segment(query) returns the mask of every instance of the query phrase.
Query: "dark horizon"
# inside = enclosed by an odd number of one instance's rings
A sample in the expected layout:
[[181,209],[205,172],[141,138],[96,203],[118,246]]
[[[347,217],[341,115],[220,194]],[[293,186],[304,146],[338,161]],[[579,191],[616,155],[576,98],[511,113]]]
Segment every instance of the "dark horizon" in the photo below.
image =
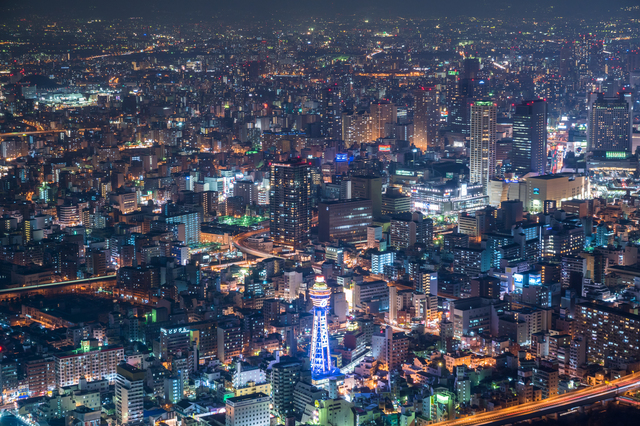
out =
[[234,2],[187,0],[178,2],[167,0],[145,0],[135,1],[115,0],[107,2],[92,0],[62,0],[54,2],[43,0],[3,0],[2,5],[4,20],[39,18],[64,19],[111,19],[137,17],[156,19],[205,21],[214,18],[236,21],[280,19],[329,18],[337,16],[355,16],[374,19],[396,17],[420,19],[465,16],[509,18],[520,18],[533,17],[543,19],[563,18],[569,21],[573,19],[602,19],[614,16],[640,16],[640,10],[623,10],[638,5],[635,0],[614,0],[606,2],[591,0],[572,0],[560,2],[541,0],[534,3],[524,3],[513,0],[459,0],[452,2],[439,2],[431,0],[407,0],[399,3],[379,0],[350,0],[346,2],[312,2],[308,0],[279,0],[275,1],[245,0]]

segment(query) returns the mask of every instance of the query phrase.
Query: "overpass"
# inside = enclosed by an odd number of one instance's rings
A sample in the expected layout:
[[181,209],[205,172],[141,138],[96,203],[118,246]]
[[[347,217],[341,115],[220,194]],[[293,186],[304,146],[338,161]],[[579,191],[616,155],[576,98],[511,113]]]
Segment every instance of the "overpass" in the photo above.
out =
[[19,136],[35,135],[44,134],[51,134],[64,133],[67,131],[65,130],[48,130],[44,131],[32,131],[16,132],[4,133],[0,133],[0,138],[4,137]]
[[[240,234],[233,238],[233,245],[240,251],[247,254],[257,257],[261,259],[266,258],[276,258],[286,260],[289,259],[286,257],[275,255],[271,253],[258,250],[247,246],[246,243],[246,239],[256,236],[268,233],[271,230],[268,228],[261,228],[263,229],[254,230],[250,231]],[[311,219],[311,225],[317,225],[319,219],[318,215],[313,215]]]
[[574,408],[593,404],[602,401],[618,397],[629,391],[640,389],[640,372],[638,372],[602,385],[587,388],[549,398],[539,401],[479,414],[458,419],[440,422],[437,424],[444,426],[472,426],[487,425],[500,426],[530,420],[544,416],[570,410]]
[[101,288],[111,288],[115,286],[116,282],[116,275],[106,275],[97,277],[82,279],[29,285],[4,289],[0,289],[0,301],[7,301],[16,300],[23,297],[28,297],[38,295],[48,295],[75,292],[82,292],[91,289],[96,291]]
[[268,252],[263,251],[252,248],[246,245],[246,240],[252,237],[268,233],[270,229],[264,228],[262,229],[254,230],[250,231],[240,234],[233,238],[233,245],[240,251],[247,254],[260,258],[273,258],[286,259],[285,257],[274,255]]

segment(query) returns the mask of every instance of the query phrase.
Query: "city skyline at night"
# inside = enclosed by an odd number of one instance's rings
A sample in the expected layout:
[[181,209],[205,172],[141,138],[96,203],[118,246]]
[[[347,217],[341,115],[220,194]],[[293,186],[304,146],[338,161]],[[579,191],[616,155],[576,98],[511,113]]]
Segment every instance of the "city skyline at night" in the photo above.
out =
[[0,426],[312,426],[635,425],[640,405],[640,8],[635,0],[495,1],[316,2],[287,0],[228,2],[196,0],[84,1],[5,0],[0,11]]

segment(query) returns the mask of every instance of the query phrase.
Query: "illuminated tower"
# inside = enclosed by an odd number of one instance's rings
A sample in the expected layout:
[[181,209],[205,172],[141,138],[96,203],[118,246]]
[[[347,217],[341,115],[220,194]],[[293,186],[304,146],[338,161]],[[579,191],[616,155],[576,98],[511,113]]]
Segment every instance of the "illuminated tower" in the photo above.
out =
[[325,283],[323,276],[317,276],[315,284],[309,291],[310,297],[313,303],[313,329],[310,354],[311,368],[312,375],[314,380],[319,380],[335,374],[339,374],[339,370],[332,367],[329,344],[329,339],[327,319],[327,315],[329,308],[329,303],[331,295],[331,291]]

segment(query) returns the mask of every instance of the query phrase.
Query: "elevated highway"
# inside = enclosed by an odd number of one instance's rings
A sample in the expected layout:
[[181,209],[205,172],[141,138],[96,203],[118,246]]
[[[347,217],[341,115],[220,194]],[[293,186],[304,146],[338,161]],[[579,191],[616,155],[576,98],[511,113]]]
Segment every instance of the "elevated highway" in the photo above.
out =
[[618,397],[629,391],[640,389],[640,372],[613,381],[607,384],[587,388],[535,402],[520,405],[462,418],[438,423],[443,426],[470,426],[491,425],[500,426],[533,419],[552,414],[559,413],[598,402]]
[[285,259],[284,257],[275,255],[268,252],[263,251],[252,248],[246,245],[246,240],[250,238],[269,233],[269,228],[264,228],[262,229],[254,230],[243,233],[238,235],[233,238],[233,245],[240,251],[246,254],[254,256],[258,258],[274,258]]
[[16,300],[25,297],[29,297],[37,295],[48,295],[77,292],[80,293],[90,289],[96,291],[101,288],[106,289],[116,286],[116,275],[107,275],[98,277],[83,279],[28,285],[19,287],[0,289],[0,301],[7,301]]

